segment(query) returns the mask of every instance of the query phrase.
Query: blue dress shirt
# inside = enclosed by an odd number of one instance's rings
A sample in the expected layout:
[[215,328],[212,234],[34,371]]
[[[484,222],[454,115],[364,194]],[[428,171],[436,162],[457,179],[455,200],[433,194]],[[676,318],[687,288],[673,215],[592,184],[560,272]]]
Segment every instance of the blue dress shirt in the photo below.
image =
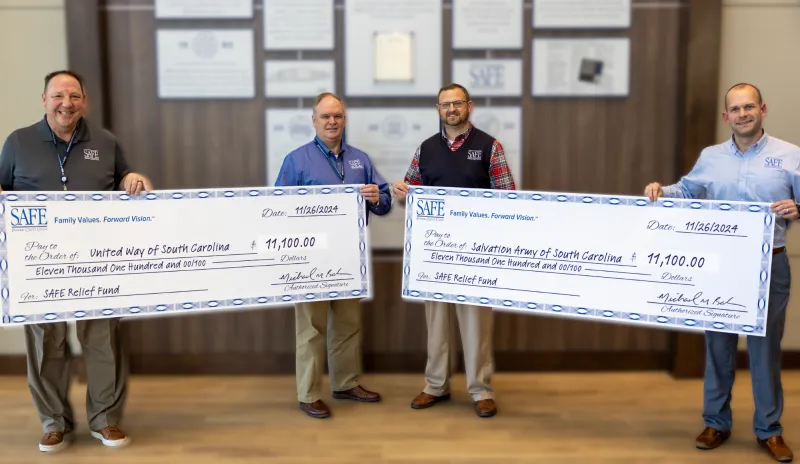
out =
[[[758,142],[750,147],[743,153],[738,149],[732,137],[726,142],[703,149],[693,169],[675,184],[663,188],[663,197],[737,201],[752,201],[773,203],[780,200],[795,199],[800,191],[800,147],[770,136],[764,131]],[[776,214],[773,248],[785,246],[786,220]]]
[[342,184],[376,184],[379,189],[379,202],[375,205],[367,204],[368,211],[378,215],[384,215],[390,212],[392,202],[390,186],[375,168],[368,155],[364,152],[342,142],[338,157],[316,136],[314,140],[294,150],[287,155],[284,160],[275,182],[275,186],[333,185]]

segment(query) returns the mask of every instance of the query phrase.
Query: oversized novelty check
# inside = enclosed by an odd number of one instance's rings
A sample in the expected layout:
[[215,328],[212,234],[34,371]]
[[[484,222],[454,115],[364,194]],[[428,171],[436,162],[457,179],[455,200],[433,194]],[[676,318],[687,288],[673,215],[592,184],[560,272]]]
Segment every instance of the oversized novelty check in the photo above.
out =
[[402,296],[410,299],[443,301],[487,306],[534,315],[555,315],[613,322],[624,322],[653,326],[764,335],[769,293],[774,215],[765,203],[754,203],[661,199],[654,204],[641,197],[610,196],[517,191],[493,191],[447,188],[412,188],[407,199]]
[[364,199],[355,185],[309,187],[159,191],[132,197],[120,192],[76,192],[6,193],[0,196],[0,276],[2,280],[2,323],[7,325],[96,318],[164,314],[168,315],[282,305],[303,301],[366,297],[370,294],[368,247]]

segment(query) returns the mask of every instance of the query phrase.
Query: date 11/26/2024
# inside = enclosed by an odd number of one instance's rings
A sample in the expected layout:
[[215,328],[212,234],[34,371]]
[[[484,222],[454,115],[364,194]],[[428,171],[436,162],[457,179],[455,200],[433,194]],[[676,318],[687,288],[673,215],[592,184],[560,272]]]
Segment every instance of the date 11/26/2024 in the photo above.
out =
[[652,220],[647,223],[647,230],[653,230],[674,231],[680,233],[699,233],[727,235],[727,234],[734,235],[739,230],[739,226],[735,224],[727,224],[712,222],[707,222],[689,221],[683,224],[683,229],[672,224]]

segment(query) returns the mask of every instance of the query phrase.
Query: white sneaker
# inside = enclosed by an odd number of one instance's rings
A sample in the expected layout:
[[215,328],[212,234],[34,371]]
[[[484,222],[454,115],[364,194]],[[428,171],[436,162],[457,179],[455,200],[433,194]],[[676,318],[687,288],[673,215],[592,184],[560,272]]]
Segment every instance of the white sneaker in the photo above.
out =
[[101,440],[103,445],[115,448],[120,448],[126,446],[130,443],[130,438],[125,435],[118,427],[114,426],[106,427],[98,431],[91,431],[91,435],[95,438]]
[[57,432],[46,432],[39,443],[39,451],[47,453],[55,453],[61,451],[69,446],[72,440],[72,434],[70,433],[65,434],[59,431]]

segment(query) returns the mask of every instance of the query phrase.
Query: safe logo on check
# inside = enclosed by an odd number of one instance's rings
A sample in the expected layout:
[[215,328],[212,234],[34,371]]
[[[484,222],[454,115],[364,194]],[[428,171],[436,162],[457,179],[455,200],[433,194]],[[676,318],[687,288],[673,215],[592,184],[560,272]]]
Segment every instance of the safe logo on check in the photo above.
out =
[[47,208],[42,206],[21,206],[10,208],[11,226],[12,230],[25,230],[46,229],[48,224],[47,219]]
[[417,210],[416,215],[417,219],[431,221],[440,221],[444,219],[445,213],[445,201],[436,199],[419,199],[417,202]]

